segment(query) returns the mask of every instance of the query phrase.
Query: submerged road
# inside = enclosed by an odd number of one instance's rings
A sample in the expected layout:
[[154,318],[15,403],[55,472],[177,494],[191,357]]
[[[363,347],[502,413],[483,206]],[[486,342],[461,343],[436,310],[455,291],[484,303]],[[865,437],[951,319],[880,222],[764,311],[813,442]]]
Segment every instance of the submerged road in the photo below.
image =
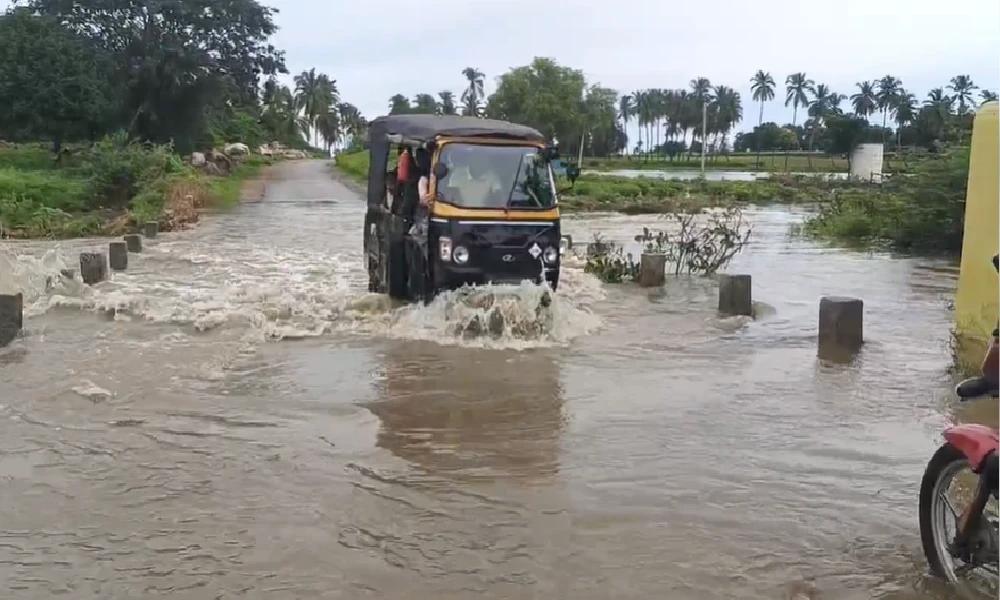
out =
[[[363,598],[669,598],[673,599],[784,598],[788,583],[810,578],[826,599],[948,598],[950,593],[926,579],[915,508],[920,477],[948,418],[996,422],[995,404],[955,408],[949,396],[947,300],[953,290],[956,270],[949,264],[829,250],[787,235],[798,216],[780,208],[754,212],[755,242],[732,270],[754,274],[754,296],[768,306],[759,322],[716,318],[713,281],[673,280],[661,295],[602,285],[578,269],[569,269],[551,312],[539,321],[537,288],[497,304],[511,328],[500,338],[466,339],[457,333],[479,310],[445,296],[426,307],[392,307],[384,298],[367,294],[360,250],[363,202],[328,176],[324,162],[283,163],[262,200],[209,219],[191,231],[163,235],[130,259],[129,270],[91,291],[73,283],[46,291],[44,278],[105,240],[9,246],[0,274],[30,291],[26,337],[0,355],[0,573],[7,598]],[[865,299],[867,346],[851,366],[818,362],[814,342],[818,297],[835,292]],[[599,230],[625,240],[656,217],[567,218],[564,229],[580,241]]]

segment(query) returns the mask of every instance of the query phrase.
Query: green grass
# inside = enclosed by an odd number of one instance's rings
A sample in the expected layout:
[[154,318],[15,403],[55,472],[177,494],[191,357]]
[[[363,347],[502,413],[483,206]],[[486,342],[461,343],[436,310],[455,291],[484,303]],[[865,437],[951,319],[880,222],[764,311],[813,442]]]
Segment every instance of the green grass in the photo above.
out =
[[94,179],[79,166],[56,167],[48,150],[36,144],[22,144],[16,148],[0,147],[0,237],[39,238],[62,238],[121,233],[108,230],[109,224],[136,223],[159,219],[172,195],[182,198],[189,195],[199,198],[199,203],[228,208],[238,203],[244,182],[273,161],[253,155],[241,164],[227,177],[208,177],[181,163],[178,157],[170,170],[140,184],[138,193],[130,200],[126,209],[100,209],[103,199],[95,197]]
[[341,153],[336,156],[335,164],[338,169],[350,178],[360,183],[367,183],[370,154],[366,151],[350,153]]

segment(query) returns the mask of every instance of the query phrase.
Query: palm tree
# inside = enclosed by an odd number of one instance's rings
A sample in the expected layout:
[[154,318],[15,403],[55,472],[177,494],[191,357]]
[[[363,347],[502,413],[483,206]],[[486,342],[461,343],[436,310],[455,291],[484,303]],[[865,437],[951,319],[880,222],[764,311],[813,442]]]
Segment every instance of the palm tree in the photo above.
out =
[[303,139],[304,135],[308,131],[309,123],[303,115],[299,101],[288,87],[275,85],[265,89],[265,94],[267,102],[263,109],[262,120],[268,129],[276,135],[279,139],[267,141],[280,141],[288,143]]
[[439,100],[440,114],[445,115],[456,115],[457,113],[453,91],[445,91],[439,92]]
[[915,120],[917,108],[917,99],[913,94],[901,88],[898,92],[895,107],[895,115],[894,119],[897,125],[896,135],[897,139],[897,149],[901,147],[901,129]]
[[367,127],[365,120],[358,109],[353,104],[347,103],[340,103],[338,106],[338,111],[340,115],[341,135],[345,137],[350,137],[352,141],[363,136]]
[[635,106],[633,94],[623,94],[619,99],[617,117],[621,120],[622,126],[622,131],[627,131],[628,122],[635,116]]
[[330,107],[339,102],[339,95],[336,85],[336,81],[330,79],[326,74],[317,74],[315,67],[294,77],[295,89],[295,94],[307,121],[314,131],[315,146],[318,146],[319,133],[315,131],[316,119],[322,114],[326,113]]
[[[648,148],[643,147],[643,127],[648,125],[650,117],[649,105],[648,100],[649,96],[647,90],[638,90],[632,94],[634,101],[634,111],[633,115],[636,119],[639,130],[639,135],[638,146],[641,150],[645,148],[648,153]],[[650,138],[647,134],[647,146]]]
[[390,113],[388,114],[404,114],[412,112],[412,110],[409,99],[405,96],[401,94],[396,94],[389,99]]
[[437,114],[439,111],[439,106],[437,101],[433,95],[424,93],[415,95],[412,112],[422,114]]
[[797,111],[800,106],[807,107],[809,103],[808,93],[814,92],[814,81],[807,78],[806,73],[800,72],[789,75],[786,79],[786,99],[784,105],[787,107],[790,103],[793,108],[793,126],[797,125]]
[[337,142],[340,138],[341,134],[341,130],[340,115],[336,107],[332,107],[328,111],[318,116],[315,122],[315,127],[318,134],[324,143],[324,150],[329,154],[330,150]]
[[[815,87],[813,100],[808,109],[809,116],[812,117],[812,125],[810,133],[808,150],[812,151],[817,133],[821,130],[829,116],[841,113],[840,104],[847,96],[833,92],[826,84],[819,84]],[[809,155],[809,164],[811,169],[811,155]]]
[[892,75],[887,75],[878,80],[877,85],[877,92],[875,96],[877,109],[882,112],[883,119],[882,128],[882,142],[884,143],[885,130],[890,113],[894,111],[898,102],[901,88],[901,81]]
[[[698,123],[703,126],[708,125],[702,122],[702,112],[713,99],[712,88],[709,78],[699,77],[695,79],[692,79],[689,83],[694,101],[699,112],[699,116]],[[696,127],[693,132],[692,137],[692,145],[696,135],[700,137],[701,133],[702,127]],[[703,145],[707,143],[705,139],[700,139]],[[705,128],[707,135],[707,126]],[[707,114],[703,115],[707,118]],[[689,155],[691,154],[689,147]]]
[[715,91],[715,102],[714,100],[716,123],[716,131],[721,137],[721,147],[726,147],[728,133],[742,120],[743,112],[740,94],[736,91],[726,86],[716,86]]
[[948,88],[954,92],[953,100],[958,103],[958,111],[960,115],[964,115],[967,111],[968,107],[974,105],[972,98],[972,91],[979,89],[973,82],[969,75],[958,75],[951,78]]
[[759,168],[760,156],[759,132],[763,122],[764,103],[773,100],[775,96],[775,82],[770,73],[759,70],[751,79],[752,100],[760,104],[758,128],[758,139],[755,144],[757,148],[756,168]]
[[467,67],[461,72],[468,82],[468,86],[463,92],[461,96],[461,100],[463,104],[463,114],[471,116],[481,116],[482,102],[484,95],[484,79],[485,75],[477,69],[472,67]]
[[983,89],[985,90],[981,90],[980,94],[983,103],[987,102],[998,101],[998,96],[997,92],[992,91]]
[[855,83],[859,90],[857,93],[853,94],[850,98],[856,115],[867,118],[876,111],[877,103],[874,84],[869,81]]

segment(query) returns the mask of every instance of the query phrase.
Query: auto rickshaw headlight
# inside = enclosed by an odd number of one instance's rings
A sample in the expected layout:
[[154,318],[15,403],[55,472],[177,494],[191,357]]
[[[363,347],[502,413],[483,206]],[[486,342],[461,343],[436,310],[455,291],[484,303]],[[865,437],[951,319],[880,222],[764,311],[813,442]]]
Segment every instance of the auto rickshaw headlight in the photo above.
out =
[[441,260],[446,262],[452,260],[452,240],[448,237],[439,237],[439,256]]
[[559,255],[559,251],[555,248],[550,246],[545,249],[543,253],[543,258],[545,262],[549,264],[553,264],[557,262]]
[[463,246],[456,246],[453,251],[453,258],[455,263],[460,264],[464,264],[468,262],[469,258],[469,252],[467,248]]

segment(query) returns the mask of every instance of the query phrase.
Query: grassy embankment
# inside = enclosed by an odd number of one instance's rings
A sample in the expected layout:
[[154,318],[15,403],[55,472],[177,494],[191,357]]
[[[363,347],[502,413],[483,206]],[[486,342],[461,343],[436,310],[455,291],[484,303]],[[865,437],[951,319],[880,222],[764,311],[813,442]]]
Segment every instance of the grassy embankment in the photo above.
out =
[[[823,181],[818,178],[798,176],[773,177],[766,180],[749,182],[735,181],[668,181],[642,177],[630,178],[599,175],[582,175],[572,187],[568,181],[560,180],[560,206],[567,212],[619,212],[630,214],[687,212],[698,209],[738,203],[765,204],[779,202],[815,202],[829,196],[829,190],[855,184]],[[362,184],[367,178],[368,156],[366,152],[337,155],[336,168],[348,178]]]
[[120,235],[149,220],[157,220],[165,232],[197,220],[198,209],[206,206],[225,207],[238,203],[244,182],[258,172],[271,161],[255,155],[236,166],[228,176],[210,177],[184,163],[166,147],[129,143],[120,138],[106,138],[91,148],[74,148],[57,163],[46,144],[24,144],[0,147],[0,238],[66,238],[99,235]]

